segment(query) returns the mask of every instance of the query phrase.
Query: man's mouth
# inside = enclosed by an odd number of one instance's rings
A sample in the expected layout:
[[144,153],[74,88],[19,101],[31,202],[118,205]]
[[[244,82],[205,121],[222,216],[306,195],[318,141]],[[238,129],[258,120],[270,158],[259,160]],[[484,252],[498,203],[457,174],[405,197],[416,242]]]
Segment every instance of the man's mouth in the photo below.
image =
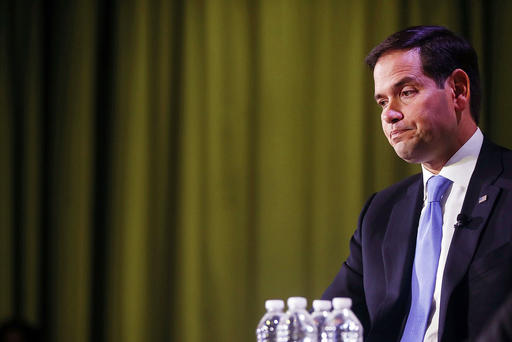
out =
[[396,142],[401,139],[402,136],[407,132],[411,130],[412,129],[406,128],[402,129],[395,129],[390,132],[390,139],[392,142]]

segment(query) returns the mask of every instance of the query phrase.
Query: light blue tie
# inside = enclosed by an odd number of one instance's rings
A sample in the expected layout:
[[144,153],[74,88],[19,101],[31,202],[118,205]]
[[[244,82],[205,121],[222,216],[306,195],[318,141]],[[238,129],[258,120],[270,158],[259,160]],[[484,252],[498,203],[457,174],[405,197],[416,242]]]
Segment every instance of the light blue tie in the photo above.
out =
[[452,181],[441,176],[433,176],[427,182],[427,204],[419,223],[411,284],[411,305],[401,342],[415,342],[422,341],[425,333],[433,296],[441,246],[443,217],[442,210],[440,202],[442,197],[452,182]]

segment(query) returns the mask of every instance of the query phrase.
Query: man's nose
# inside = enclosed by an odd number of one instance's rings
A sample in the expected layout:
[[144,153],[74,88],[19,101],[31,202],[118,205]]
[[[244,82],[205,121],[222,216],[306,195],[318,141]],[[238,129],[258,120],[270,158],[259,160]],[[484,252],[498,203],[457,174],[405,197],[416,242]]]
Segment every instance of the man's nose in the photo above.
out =
[[384,122],[392,124],[397,122],[403,119],[403,114],[399,110],[394,108],[390,106],[389,106],[385,109],[384,109],[381,115]]

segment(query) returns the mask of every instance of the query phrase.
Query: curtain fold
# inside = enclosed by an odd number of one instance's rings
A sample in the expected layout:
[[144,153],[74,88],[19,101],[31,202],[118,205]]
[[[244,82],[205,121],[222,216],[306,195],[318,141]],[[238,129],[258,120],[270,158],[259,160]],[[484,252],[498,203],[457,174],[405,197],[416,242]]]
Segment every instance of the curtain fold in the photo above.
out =
[[408,165],[397,157],[381,132],[379,108],[373,102],[373,78],[363,61],[370,49],[390,34],[408,25],[441,24],[471,39],[479,55],[484,95],[481,126],[488,137],[510,148],[507,81],[511,74],[512,37],[506,18],[512,11],[508,1],[408,1],[202,0],[56,1],[19,0],[0,3],[0,276],[0,320],[18,317],[42,328],[49,341],[254,341],[254,328],[264,311],[264,299],[304,295],[312,302],[327,287],[348,254],[348,243],[364,201],[374,192],[420,170],[419,165]]

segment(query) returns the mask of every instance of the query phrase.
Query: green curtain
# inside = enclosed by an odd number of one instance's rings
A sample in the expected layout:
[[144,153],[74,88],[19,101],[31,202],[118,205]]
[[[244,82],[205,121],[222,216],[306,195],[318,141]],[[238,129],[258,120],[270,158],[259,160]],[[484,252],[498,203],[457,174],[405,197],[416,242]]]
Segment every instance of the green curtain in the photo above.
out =
[[264,299],[304,295],[311,301],[321,295],[348,254],[348,242],[367,196],[420,169],[397,158],[381,133],[379,111],[374,102],[372,76],[364,64],[364,55],[387,35],[412,24],[442,24],[470,39],[479,53],[484,92],[481,128],[494,141],[512,148],[508,81],[512,76],[512,26],[508,25],[512,9],[511,1],[287,0],[63,1],[13,0],[0,3],[0,320],[19,317],[42,328],[49,341],[252,341],[256,324],[264,311]]

